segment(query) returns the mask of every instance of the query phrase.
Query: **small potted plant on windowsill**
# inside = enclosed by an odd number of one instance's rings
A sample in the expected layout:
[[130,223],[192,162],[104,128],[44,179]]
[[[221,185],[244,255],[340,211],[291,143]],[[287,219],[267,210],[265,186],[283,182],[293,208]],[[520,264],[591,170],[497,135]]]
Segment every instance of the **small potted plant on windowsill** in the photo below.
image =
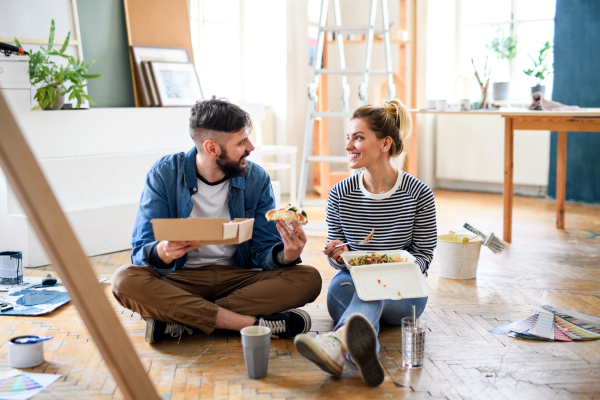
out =
[[[517,53],[517,37],[510,35],[507,37],[503,29],[498,29],[492,41],[486,45],[486,48],[493,51],[499,60],[506,60],[510,66]],[[510,82],[495,82],[493,85],[493,100],[508,100],[510,97]]]
[[543,45],[538,54],[537,59],[528,54],[528,55],[534,64],[533,68],[529,69],[523,71],[526,75],[536,79],[536,86],[531,87],[531,94],[537,92],[541,92],[543,97],[545,94],[545,86],[541,84],[548,76],[551,72],[547,65],[546,58],[550,53],[552,46],[548,40]]
[[[66,96],[70,100],[77,99],[76,108],[80,108],[84,98],[92,104],[95,104],[90,96],[84,90],[88,80],[100,77],[100,74],[88,74],[87,71],[94,61],[86,64],[84,59],[78,60],[74,57],[65,54],[70,36],[69,32],[60,50],[53,49],[55,25],[52,19],[48,47],[41,46],[38,52],[30,51],[29,74],[32,85],[42,85],[37,88],[34,98],[39,104],[32,109],[59,110],[63,105]],[[68,62],[66,66],[57,64],[50,56],[65,58]],[[16,36],[14,40],[17,46],[22,47]]]

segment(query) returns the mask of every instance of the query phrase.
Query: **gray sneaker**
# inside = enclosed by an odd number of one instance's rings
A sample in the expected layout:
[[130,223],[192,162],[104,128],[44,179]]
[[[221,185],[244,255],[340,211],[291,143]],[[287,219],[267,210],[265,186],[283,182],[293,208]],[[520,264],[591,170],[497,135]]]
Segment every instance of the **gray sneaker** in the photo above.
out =
[[180,340],[183,334],[190,335],[194,332],[188,327],[183,325],[172,323],[168,323],[156,320],[152,318],[147,318],[145,333],[145,340],[149,343],[156,343],[161,341],[169,336]]
[[374,329],[368,319],[361,314],[353,314],[346,320],[345,337],[348,351],[353,361],[357,367],[364,382],[371,387],[378,386],[384,381],[385,375],[383,367],[380,362],[376,351],[377,339]]

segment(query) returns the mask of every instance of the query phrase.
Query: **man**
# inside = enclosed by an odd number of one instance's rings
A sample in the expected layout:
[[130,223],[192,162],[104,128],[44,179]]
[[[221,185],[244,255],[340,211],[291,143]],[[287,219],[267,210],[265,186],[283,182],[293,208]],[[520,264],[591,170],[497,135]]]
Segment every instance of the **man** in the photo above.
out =
[[[214,329],[240,330],[245,327],[258,324],[261,318],[271,329],[273,335],[288,338],[309,331],[311,325],[309,313],[296,309],[316,299],[321,289],[321,277],[317,270],[309,266],[301,266],[300,255],[307,241],[304,231],[294,220],[292,230],[283,221],[267,222],[265,212],[276,207],[269,177],[262,168],[245,159],[255,149],[250,141],[251,121],[246,112],[225,100],[214,98],[197,102],[191,110],[190,131],[195,147],[189,151],[162,157],[147,174],[132,238],[132,265],[123,266],[115,272],[112,285],[113,294],[122,306],[140,314],[147,321],[145,339],[150,343],[158,342],[167,336],[180,337],[196,328],[209,335]],[[236,245],[199,245],[192,242],[155,241],[150,220],[154,218],[255,218],[252,240]]]

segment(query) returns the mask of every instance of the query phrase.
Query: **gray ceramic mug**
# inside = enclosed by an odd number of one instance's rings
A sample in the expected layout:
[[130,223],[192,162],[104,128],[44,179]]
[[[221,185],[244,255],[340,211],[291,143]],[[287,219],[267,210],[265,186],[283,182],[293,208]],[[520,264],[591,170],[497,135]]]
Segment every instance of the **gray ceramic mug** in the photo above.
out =
[[264,377],[267,375],[269,355],[271,330],[267,327],[263,326],[251,326],[244,328],[240,331],[245,361],[246,366],[249,378],[254,379],[259,379]]

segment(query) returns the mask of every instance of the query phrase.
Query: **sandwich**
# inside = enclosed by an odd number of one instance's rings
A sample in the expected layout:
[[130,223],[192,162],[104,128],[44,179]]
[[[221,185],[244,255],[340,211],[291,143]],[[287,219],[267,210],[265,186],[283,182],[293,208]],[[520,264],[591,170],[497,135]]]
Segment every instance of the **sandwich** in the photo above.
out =
[[265,215],[268,221],[273,221],[282,220],[288,222],[293,220],[297,221],[301,225],[305,225],[308,221],[307,214],[302,210],[288,204],[289,206],[278,209],[273,209],[268,211]]

